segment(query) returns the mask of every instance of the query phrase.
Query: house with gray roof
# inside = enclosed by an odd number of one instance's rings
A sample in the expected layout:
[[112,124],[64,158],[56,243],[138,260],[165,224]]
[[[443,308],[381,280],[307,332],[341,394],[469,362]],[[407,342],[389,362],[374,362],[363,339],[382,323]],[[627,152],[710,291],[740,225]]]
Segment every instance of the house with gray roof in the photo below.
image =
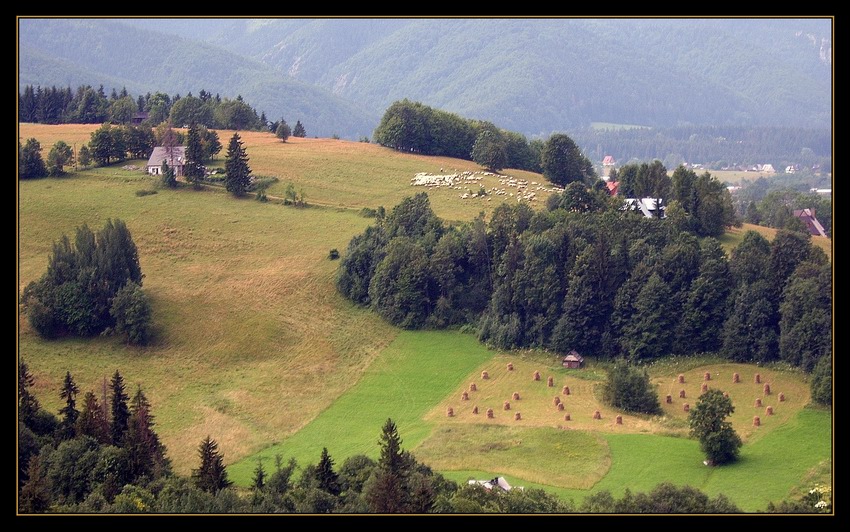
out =
[[147,163],[147,173],[151,175],[161,175],[161,168],[163,161],[167,161],[169,167],[173,168],[176,176],[183,176],[185,163],[185,146],[177,146],[169,148],[162,146],[155,147]]

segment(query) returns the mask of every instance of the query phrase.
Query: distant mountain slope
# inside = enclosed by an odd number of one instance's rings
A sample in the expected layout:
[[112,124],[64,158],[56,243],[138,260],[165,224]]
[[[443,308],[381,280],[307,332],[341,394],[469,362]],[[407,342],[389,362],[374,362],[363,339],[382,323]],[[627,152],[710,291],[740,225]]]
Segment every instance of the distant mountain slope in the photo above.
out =
[[206,44],[176,36],[135,28],[117,20],[20,20],[20,84],[71,85],[74,89],[78,84],[104,85],[106,89],[126,87],[134,95],[150,91],[185,94],[203,89],[229,97],[235,97],[240,94],[259,112],[264,111],[271,120],[283,117],[294,124],[297,119],[306,125],[309,135],[329,136],[334,133],[350,136],[369,135],[377,119],[374,113],[369,113],[323,89],[281,74],[268,65]]
[[[831,111],[831,22],[827,19],[404,19],[360,20],[356,19],[270,19],[262,20],[200,20],[193,36],[263,61],[296,78],[325,87],[378,113],[393,101],[406,97],[467,116],[492,120],[502,126],[532,134],[572,128],[594,122],[633,123],[657,126],[692,124],[733,125],[776,125],[829,127]],[[139,21],[174,31],[160,21]],[[188,31],[184,20],[179,31]]]
[[[296,80],[328,90],[343,99],[312,106],[328,111],[328,119],[346,120],[333,114],[338,110],[370,118],[369,131],[389,104],[405,97],[467,117],[490,120],[502,127],[535,136],[573,129],[595,122],[627,123],[653,126],[700,125],[766,125],[831,127],[832,21],[823,19],[198,19],[129,19],[119,22],[124,30],[113,38],[135,37],[142,31],[146,38],[179,45],[193,60],[207,65],[202,69],[174,70],[164,75],[172,84],[199,89],[199,84],[182,78],[205,77],[207,90],[222,91],[234,89],[274,118],[276,85]],[[149,82],[146,70],[155,66],[136,44],[138,83]],[[63,43],[80,55],[88,44],[72,40]],[[125,69],[97,69],[83,62],[84,67],[112,75]],[[329,94],[319,91],[315,101],[324,103]],[[40,51],[52,54],[55,47],[41,45]],[[234,61],[242,61],[235,72],[228,66]],[[305,87],[301,96],[312,97]],[[98,20],[101,25],[119,23]],[[82,35],[83,42],[95,37]]]

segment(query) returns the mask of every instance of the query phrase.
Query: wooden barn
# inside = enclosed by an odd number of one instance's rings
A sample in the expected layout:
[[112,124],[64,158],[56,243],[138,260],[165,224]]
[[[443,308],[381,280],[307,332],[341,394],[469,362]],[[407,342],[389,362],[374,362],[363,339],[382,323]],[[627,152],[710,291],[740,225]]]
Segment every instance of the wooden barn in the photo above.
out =
[[584,361],[583,357],[579,353],[574,350],[571,350],[570,353],[565,356],[562,363],[563,367],[572,369],[576,369],[580,368]]

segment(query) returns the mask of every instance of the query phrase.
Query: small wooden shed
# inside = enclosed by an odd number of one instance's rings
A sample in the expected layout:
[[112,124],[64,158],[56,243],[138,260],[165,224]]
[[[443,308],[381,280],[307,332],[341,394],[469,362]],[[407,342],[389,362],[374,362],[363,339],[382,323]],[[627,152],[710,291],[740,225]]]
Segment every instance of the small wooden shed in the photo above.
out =
[[583,363],[584,359],[579,353],[572,349],[564,358],[562,363],[563,367],[568,368],[575,369],[580,368]]

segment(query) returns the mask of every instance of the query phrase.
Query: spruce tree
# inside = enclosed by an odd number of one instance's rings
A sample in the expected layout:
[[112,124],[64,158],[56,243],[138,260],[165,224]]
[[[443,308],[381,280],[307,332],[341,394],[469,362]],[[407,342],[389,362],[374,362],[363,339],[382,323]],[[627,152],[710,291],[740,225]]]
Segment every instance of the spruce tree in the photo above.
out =
[[184,168],[184,174],[188,182],[192,184],[195,189],[199,189],[205,174],[205,169],[203,163],[205,156],[198,124],[194,124],[189,127],[187,137],[187,147],[185,153],[186,160]]
[[602,333],[610,311],[611,303],[603,292],[606,274],[604,261],[608,253],[604,245],[597,243],[587,246],[579,253],[574,266],[570,272],[567,292],[563,302],[562,313],[552,333],[552,342],[555,348],[563,352],[573,349],[585,354],[595,355],[599,353],[601,346]]
[[50,485],[47,475],[47,465],[43,463],[42,456],[36,455],[30,459],[28,466],[28,479],[21,491],[19,499],[19,508],[22,513],[42,513],[47,511],[51,503],[51,494]]
[[176,188],[178,183],[177,182],[174,170],[170,167],[165,159],[164,159],[161,166],[161,181],[162,185],[168,188]]
[[302,138],[306,137],[306,132],[304,127],[299,120],[294,127],[292,131],[292,136],[296,137],[300,137]]
[[257,467],[255,468],[254,475],[252,481],[252,486],[254,489],[261,490],[264,488],[266,481],[266,473],[263,467],[262,460],[258,460]]
[[19,142],[19,177],[23,179],[44,177],[48,175],[47,167],[42,157],[40,143],[34,138],[30,138],[22,148]]
[[218,444],[208,436],[199,445],[198,452],[201,462],[200,467],[192,472],[192,476],[198,489],[212,493],[215,493],[222,489],[228,487],[233,483],[228,480],[225,467],[223,463],[223,456],[218,451]]
[[657,273],[653,273],[640,290],[634,305],[634,312],[629,323],[624,328],[624,335],[623,344],[632,360],[656,358],[670,354],[673,337],[673,328],[676,316],[672,314],[668,305],[671,297],[671,292],[668,286]]
[[332,459],[329,455],[326,446],[322,451],[319,463],[315,470],[316,478],[319,483],[319,488],[335,496],[340,494],[339,476],[333,469],[334,464]]
[[85,396],[81,412],[77,420],[76,433],[80,435],[90,436],[102,444],[107,444],[111,443],[111,439],[109,421],[103,406],[98,401],[96,395],[90,391]]
[[69,371],[67,371],[60,393],[60,397],[65,400],[65,405],[59,412],[62,418],[57,429],[57,434],[60,440],[72,439],[76,434],[76,423],[80,413],[76,408],[76,398],[79,391],[78,387],[75,383]]
[[19,365],[19,385],[18,390],[19,412],[19,421],[24,423],[25,425],[32,426],[36,414],[40,407],[39,403],[35,397],[30,391],[35,382],[33,376],[29,371],[26,363],[21,361]]
[[111,418],[110,433],[112,444],[119,447],[123,446],[125,434],[128,428],[130,414],[127,401],[130,399],[125,391],[125,387],[123,378],[117,369],[110,382],[111,394],[110,398],[111,404]]
[[89,166],[92,162],[92,156],[90,150],[88,146],[84,144],[80,147],[78,157],[78,162],[80,166],[85,167]]
[[238,133],[235,132],[229,143],[225,164],[225,169],[226,173],[225,184],[226,189],[234,195],[238,197],[244,195],[250,185],[251,179],[251,170],[248,164],[248,158]]
[[290,126],[282,118],[277,126],[275,132],[277,138],[281,139],[282,142],[286,142],[289,137],[292,133]]
[[725,253],[717,239],[707,238],[702,242],[701,261],[698,275],[691,285],[684,304],[676,345],[680,354],[716,352],[722,345],[724,323],[727,313],[727,304],[732,288],[729,281],[729,268]]
[[153,429],[154,423],[154,417],[151,413],[150,404],[140,387],[132,400],[131,411],[124,446],[128,453],[131,478],[136,479],[145,476],[151,479],[160,477],[170,469],[170,464],[165,455],[165,449]]
[[396,425],[392,419],[388,419],[383,427],[380,441],[381,451],[377,469],[373,476],[366,494],[366,498],[371,511],[375,513],[401,513],[406,511],[409,505],[408,480],[410,473],[410,458],[401,448],[401,441]]

